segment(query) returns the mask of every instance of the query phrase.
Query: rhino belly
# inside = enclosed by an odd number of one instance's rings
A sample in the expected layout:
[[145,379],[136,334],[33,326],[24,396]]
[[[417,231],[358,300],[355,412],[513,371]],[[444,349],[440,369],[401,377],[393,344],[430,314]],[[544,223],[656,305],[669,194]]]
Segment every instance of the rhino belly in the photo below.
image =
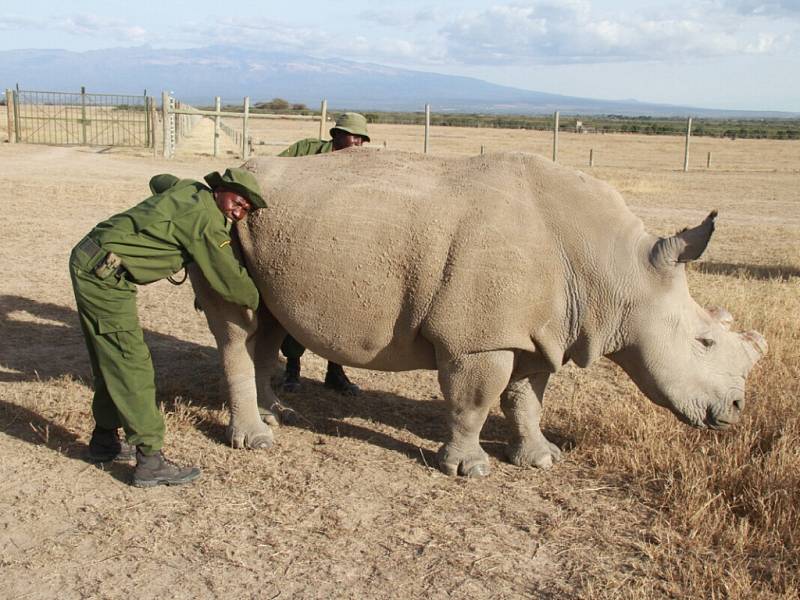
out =
[[249,225],[250,241],[243,240],[243,248],[248,256],[248,267],[269,309],[289,333],[308,349],[326,358],[343,364],[380,370],[395,371],[436,368],[434,346],[424,337],[422,324],[439,282],[441,267],[436,265],[437,254],[443,254],[432,247],[420,248],[419,240],[409,243],[409,223],[373,222],[354,226],[354,219],[365,219],[363,211],[352,217],[333,212],[329,214],[318,208],[314,219],[300,221],[273,213],[273,218],[253,219]]

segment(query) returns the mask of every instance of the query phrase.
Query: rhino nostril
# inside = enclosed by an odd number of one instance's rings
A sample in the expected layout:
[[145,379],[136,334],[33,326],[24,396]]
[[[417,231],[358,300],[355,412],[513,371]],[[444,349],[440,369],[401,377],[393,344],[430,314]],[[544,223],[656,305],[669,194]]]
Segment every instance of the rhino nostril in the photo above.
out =
[[743,400],[737,399],[732,401],[732,406],[737,412],[741,412],[744,403]]

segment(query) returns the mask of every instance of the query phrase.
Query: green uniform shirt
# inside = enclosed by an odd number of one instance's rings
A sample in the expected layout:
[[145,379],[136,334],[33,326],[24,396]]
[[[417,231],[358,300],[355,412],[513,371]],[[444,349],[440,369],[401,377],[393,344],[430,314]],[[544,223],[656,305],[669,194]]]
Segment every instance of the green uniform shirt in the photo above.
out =
[[258,308],[259,296],[256,286],[233,253],[230,237],[230,224],[217,206],[210,189],[195,180],[181,180],[170,187],[122,213],[113,216],[95,227],[89,235],[104,249],[119,256],[133,283],[146,284],[172,275],[191,262],[196,262],[212,287],[228,301],[254,309]]
[[325,141],[315,138],[305,138],[293,144],[277,155],[280,157],[296,157],[319,154],[330,152],[333,150],[332,140]]

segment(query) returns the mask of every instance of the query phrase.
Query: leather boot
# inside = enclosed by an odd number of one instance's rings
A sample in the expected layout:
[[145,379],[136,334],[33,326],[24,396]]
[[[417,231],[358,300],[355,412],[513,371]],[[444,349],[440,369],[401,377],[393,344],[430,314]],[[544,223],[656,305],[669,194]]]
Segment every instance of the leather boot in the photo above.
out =
[[288,358],[286,364],[285,376],[282,385],[283,392],[297,392],[300,388],[300,358]]
[[120,439],[117,429],[106,429],[95,425],[89,444],[89,460],[96,462],[128,462],[133,460],[136,455],[136,451],[135,447]]
[[342,366],[333,362],[329,362],[324,384],[328,388],[333,390],[343,395],[355,396],[360,393],[360,388],[349,380],[344,371]]
[[201,472],[197,467],[182,467],[166,459],[161,451],[151,455],[145,455],[137,446],[136,455],[137,464],[133,476],[132,484],[136,487],[152,487],[160,485],[182,485],[190,482],[198,478]]

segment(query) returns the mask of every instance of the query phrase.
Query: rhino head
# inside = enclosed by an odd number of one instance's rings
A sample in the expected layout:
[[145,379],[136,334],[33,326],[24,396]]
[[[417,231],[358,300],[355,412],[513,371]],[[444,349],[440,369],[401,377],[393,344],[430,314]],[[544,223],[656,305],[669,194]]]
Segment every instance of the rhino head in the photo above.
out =
[[697,227],[684,230],[671,237],[648,241],[642,250],[636,276],[643,279],[643,287],[629,309],[629,315],[622,328],[623,348],[608,356],[624,369],[644,394],[657,404],[668,408],[682,421],[697,427],[724,428],[737,422],[745,404],[745,380],[752,367],[767,351],[767,343],[762,335],[754,331],[739,333],[731,329],[733,318],[728,311],[720,308],[704,309],[689,295],[684,263],[700,258],[714,232],[715,210]]

